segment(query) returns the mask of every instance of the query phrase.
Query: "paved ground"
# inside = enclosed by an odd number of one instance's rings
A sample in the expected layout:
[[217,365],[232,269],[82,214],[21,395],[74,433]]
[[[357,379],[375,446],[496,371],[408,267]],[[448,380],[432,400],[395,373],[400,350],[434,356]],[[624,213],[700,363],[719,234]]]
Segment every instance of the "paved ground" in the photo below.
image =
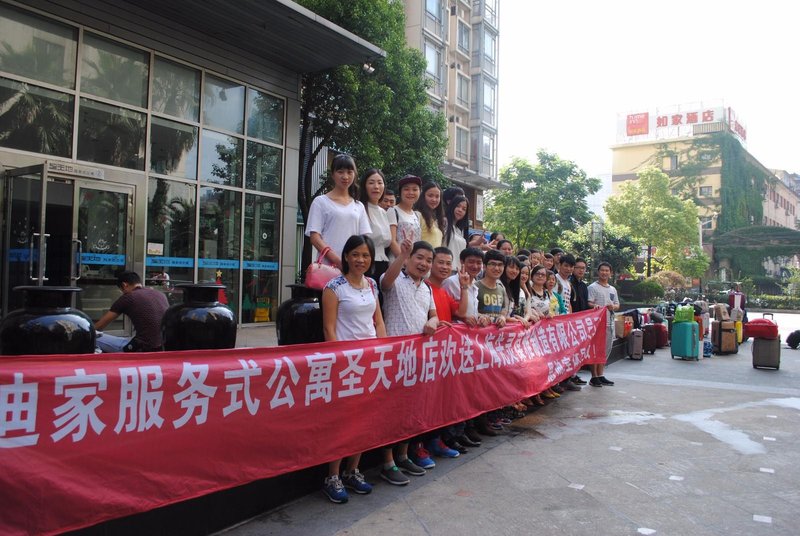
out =
[[[783,347],[781,371],[756,370],[751,367],[750,343],[743,344],[738,355],[718,356],[698,362],[672,360],[666,348],[640,362],[626,360],[610,365],[607,375],[618,383],[615,387],[585,388],[579,393],[571,393],[518,421],[504,435],[484,441],[484,445],[455,460],[437,460],[437,467],[404,488],[391,487],[369,471],[367,479],[378,484],[371,496],[353,496],[347,505],[333,505],[317,492],[225,532],[229,535],[390,535],[516,534],[621,535],[632,534],[717,535],[798,534],[796,511],[800,506],[800,351]],[[800,315],[776,315],[783,335],[800,327]]]

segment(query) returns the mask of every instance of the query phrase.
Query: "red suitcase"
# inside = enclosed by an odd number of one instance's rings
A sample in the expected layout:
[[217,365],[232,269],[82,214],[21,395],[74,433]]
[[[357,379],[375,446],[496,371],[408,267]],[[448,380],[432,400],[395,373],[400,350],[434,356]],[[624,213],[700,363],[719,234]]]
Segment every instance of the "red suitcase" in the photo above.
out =
[[745,323],[743,327],[745,339],[749,337],[767,339],[778,339],[778,325],[772,320],[767,318],[768,315],[771,319],[773,317],[772,313],[764,313],[764,318],[760,319],[755,319]]
[[660,323],[662,324],[654,324],[656,331],[657,342],[656,343],[657,348],[663,348],[669,345],[669,332],[668,328],[666,324]]

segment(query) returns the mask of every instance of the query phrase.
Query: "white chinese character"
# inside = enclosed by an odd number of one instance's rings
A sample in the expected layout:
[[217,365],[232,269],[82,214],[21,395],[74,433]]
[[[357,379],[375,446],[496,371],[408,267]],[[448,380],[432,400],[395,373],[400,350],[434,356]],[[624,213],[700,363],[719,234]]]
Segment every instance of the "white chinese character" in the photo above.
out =
[[[67,396],[69,400],[52,410],[58,418],[53,423],[57,431],[50,435],[55,442],[62,440],[68,434],[72,433],[72,441],[76,442],[84,438],[87,430],[87,425],[91,426],[94,432],[99,435],[105,426],[96,415],[95,410],[104,402],[97,395],[98,390],[103,391],[107,389],[107,378],[105,374],[97,374],[87,375],[84,369],[76,369],[74,376],[59,377],[55,378],[55,394]],[[88,400],[84,401],[85,397],[93,397]]]
[[441,360],[439,370],[439,375],[442,377],[446,377],[447,375],[451,375],[455,376],[456,370],[453,360],[456,349],[456,344],[451,334],[449,334],[446,339],[442,341],[440,352]]
[[578,346],[579,344],[578,336],[575,324],[574,322],[567,322],[566,326],[567,334],[569,338],[569,343],[574,347]]
[[305,357],[310,368],[309,377],[309,382],[306,386],[305,399],[305,405],[309,406],[311,402],[316,399],[321,398],[327,403],[331,402],[332,396],[332,382],[331,380],[332,368],[337,356],[333,353],[327,353],[325,354],[318,353]]
[[459,353],[461,360],[458,370],[459,374],[466,373],[470,373],[474,372],[473,342],[467,335],[462,335],[461,340],[461,346],[459,349]]
[[488,368],[490,365],[490,363],[485,361],[486,356],[484,350],[485,342],[485,338],[482,345],[479,339],[476,335],[476,346],[478,351],[480,355],[480,362],[475,365],[475,370],[482,370]]
[[546,329],[547,336],[547,340],[553,352],[558,352],[561,350],[556,334],[555,328],[553,324],[549,324]]
[[555,380],[557,375],[556,372],[553,362],[548,361],[547,363],[548,367],[548,371],[547,382],[548,385],[552,384]]
[[537,324],[532,330],[529,338],[529,342],[532,348],[533,353],[535,357],[541,357],[545,355],[545,354],[539,342],[539,337],[542,332],[541,328]]
[[[0,448],[11,448],[36,445],[39,437],[39,433],[34,433],[36,424],[38,393],[38,383],[23,383],[23,373],[14,373],[14,383],[6,385],[0,385]],[[28,434],[11,437],[6,437],[7,432],[19,432],[19,430]]]
[[282,363],[286,363],[289,378],[294,386],[298,384],[300,377],[293,362],[286,355],[281,358],[273,360],[274,366],[274,370],[267,384],[267,388],[271,390],[277,379],[279,379],[274,395],[270,402],[270,408],[273,409],[282,405],[287,405],[291,408],[295,403],[293,394],[290,387],[286,383],[287,377],[281,373]]
[[570,347],[570,346],[566,331],[566,323],[558,323],[556,326],[556,333],[559,343],[559,344],[562,349],[566,349]]
[[343,353],[348,362],[347,367],[338,374],[344,386],[348,389],[343,389],[338,392],[338,397],[341,398],[363,394],[364,388],[359,386],[366,368],[360,365],[360,361],[363,356],[363,349],[357,349],[355,350],[345,350]]
[[583,319],[586,326],[586,331],[588,335],[589,333],[589,338],[592,338],[594,335],[596,330],[595,321],[593,318],[589,317]]
[[380,382],[387,391],[391,387],[391,382],[386,372],[392,365],[392,361],[391,358],[387,359],[385,358],[387,353],[393,349],[392,345],[376,347],[375,350],[379,356],[378,360],[374,361],[370,364],[370,368],[377,369],[376,377],[374,381],[368,389],[371,394]]
[[185,425],[191,418],[196,409],[200,411],[195,417],[195,421],[198,425],[206,422],[207,418],[209,399],[215,395],[217,388],[204,384],[210,370],[208,364],[198,365],[184,362],[182,373],[177,385],[182,387],[188,383],[188,387],[172,396],[176,403],[180,401],[180,405],[186,412],[178,419],[172,422],[176,429]]
[[579,320],[575,320],[575,326],[577,330],[579,340],[582,342],[586,341],[589,338],[585,329],[585,325],[581,319],[577,319]]
[[417,359],[414,341],[405,341],[402,345],[397,357],[398,363],[398,370],[395,379],[396,381],[402,379],[403,385],[407,387],[415,385],[417,381]]
[[114,430],[118,435],[124,428],[126,432],[137,431],[144,431],[154,426],[160,429],[163,424],[163,418],[158,414],[163,400],[163,392],[155,389],[161,388],[163,381],[163,374],[159,366],[137,367],[120,368],[120,375],[121,380],[119,418]]
[[[491,366],[498,367],[502,364],[498,350],[495,346],[495,339],[500,337],[501,333],[490,333],[485,336],[484,344],[486,347],[491,358]],[[481,368],[480,366],[476,368]]]
[[244,402],[247,406],[248,412],[252,415],[256,415],[258,409],[260,404],[260,400],[251,396],[250,387],[250,381],[251,377],[260,376],[262,371],[253,359],[249,360],[238,359],[242,369],[225,370],[224,375],[224,379],[235,379],[240,381],[230,383],[226,386],[226,390],[230,395],[230,404],[223,409],[222,414],[226,417],[233,412],[242,409],[243,405],[238,394],[243,393]]
[[421,381],[426,382],[435,381],[436,377],[436,360],[439,354],[437,349],[438,343],[432,337],[422,344],[422,362]]
[[547,355],[553,353],[550,346],[548,342],[547,335],[544,328],[537,333],[537,338],[541,348],[544,354]]

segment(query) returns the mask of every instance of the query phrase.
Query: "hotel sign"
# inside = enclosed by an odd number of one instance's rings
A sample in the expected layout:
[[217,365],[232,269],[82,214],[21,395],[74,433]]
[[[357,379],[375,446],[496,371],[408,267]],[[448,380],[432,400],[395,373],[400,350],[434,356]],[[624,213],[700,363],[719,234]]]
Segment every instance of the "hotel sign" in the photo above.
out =
[[731,108],[720,106],[704,106],[699,104],[675,106],[657,109],[652,111],[622,114],[618,115],[617,138],[618,143],[630,143],[644,141],[689,137],[695,134],[695,125],[722,123],[744,143],[747,137],[746,128],[739,121]]
[[46,169],[48,173],[53,173],[70,175],[72,176],[100,180],[104,180],[104,170],[102,169],[68,162],[54,161],[46,161]]

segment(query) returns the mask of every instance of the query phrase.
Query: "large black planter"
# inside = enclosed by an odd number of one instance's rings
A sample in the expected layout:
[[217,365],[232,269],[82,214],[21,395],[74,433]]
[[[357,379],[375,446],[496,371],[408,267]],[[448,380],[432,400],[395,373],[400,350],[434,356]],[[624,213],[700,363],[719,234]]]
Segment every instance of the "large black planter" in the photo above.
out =
[[282,345],[323,342],[324,338],[322,323],[322,314],[321,303],[322,291],[309,288],[303,285],[288,285],[292,290],[292,298],[282,303],[277,312],[276,325],[278,344]]
[[233,311],[218,301],[219,291],[226,288],[224,285],[211,283],[177,285],[183,289],[183,303],[173,305],[167,309],[162,320],[162,337],[165,350],[185,350],[234,348],[236,343],[237,321]]
[[95,352],[96,331],[90,317],[83,312],[70,306],[73,294],[83,290],[77,287],[19,286],[14,291],[23,293],[23,308],[10,312],[0,323],[0,354],[8,355],[82,354]]

